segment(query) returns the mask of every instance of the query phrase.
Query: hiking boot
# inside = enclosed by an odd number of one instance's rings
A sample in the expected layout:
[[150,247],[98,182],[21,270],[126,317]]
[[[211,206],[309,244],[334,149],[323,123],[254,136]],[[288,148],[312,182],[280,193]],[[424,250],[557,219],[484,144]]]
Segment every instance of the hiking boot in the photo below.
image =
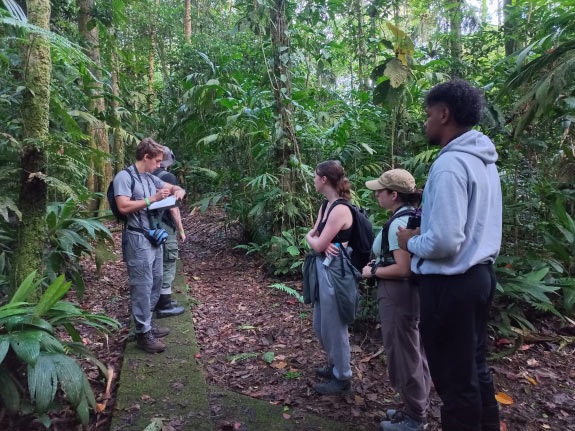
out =
[[315,385],[315,390],[321,394],[327,395],[338,394],[345,394],[351,392],[351,385],[350,380],[340,380],[334,377],[332,377],[327,383],[323,383]]
[[390,419],[389,421],[384,421],[380,422],[380,431],[424,431],[425,427],[425,423],[422,421],[418,421],[412,418],[403,412],[394,410],[388,410],[387,414]]
[[159,353],[164,351],[166,346],[153,335],[151,330],[145,333],[136,333],[136,343],[137,347],[149,353]]
[[152,333],[154,337],[159,338],[165,337],[170,332],[168,328],[159,327],[154,324],[156,323],[152,323],[152,327],[151,332]]
[[333,366],[325,366],[320,368],[316,368],[316,376],[322,378],[327,379],[331,379],[335,377],[333,373]]

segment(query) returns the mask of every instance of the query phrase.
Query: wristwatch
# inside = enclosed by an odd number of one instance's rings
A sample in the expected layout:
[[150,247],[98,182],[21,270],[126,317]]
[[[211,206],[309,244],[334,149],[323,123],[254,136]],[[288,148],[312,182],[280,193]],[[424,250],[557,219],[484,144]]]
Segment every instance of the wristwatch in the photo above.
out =
[[371,273],[372,277],[376,277],[376,273],[377,265],[374,263],[371,267]]

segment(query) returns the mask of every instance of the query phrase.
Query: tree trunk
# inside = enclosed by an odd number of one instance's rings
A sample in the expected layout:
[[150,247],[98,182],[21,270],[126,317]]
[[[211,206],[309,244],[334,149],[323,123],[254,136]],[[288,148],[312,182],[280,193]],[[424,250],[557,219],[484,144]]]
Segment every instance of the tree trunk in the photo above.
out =
[[[21,155],[21,175],[19,199],[19,208],[22,213],[22,219],[17,231],[17,245],[14,251],[13,264],[13,286],[15,290],[29,273],[35,270],[42,272],[42,253],[44,249],[47,186],[43,178],[46,172],[45,158],[43,147],[49,138],[49,108],[51,73],[52,66],[50,52],[50,46],[42,35],[31,34],[29,43],[25,49],[24,78],[26,87],[21,108],[24,143]],[[49,29],[51,8],[49,0],[27,0],[28,22],[44,29]]]
[[111,27],[110,31],[114,45],[111,49],[111,65],[112,69],[111,80],[111,84],[113,97],[111,101],[112,115],[112,127],[114,128],[113,139],[113,149],[115,162],[114,165],[114,175],[124,168],[125,151],[125,147],[121,131],[121,120],[118,112],[119,104],[118,100],[120,96],[119,85],[119,65],[117,49],[117,42],[115,36],[115,27]]
[[191,38],[191,0],[185,0],[185,8],[184,25],[185,39],[186,43],[190,44]]
[[504,0],[503,3],[504,30],[505,50],[505,55],[508,56],[512,55],[517,49],[517,41],[514,34],[515,25],[513,13],[513,9],[517,6],[514,5],[512,0]]
[[[97,124],[88,124],[88,131],[90,138],[90,146],[105,154],[110,155],[110,145],[105,123],[102,118],[106,109],[103,90],[99,38],[99,34],[97,26],[91,29],[87,28],[92,15],[92,11],[94,7],[94,0],[80,0],[78,20],[79,30],[84,39],[84,49],[87,55],[95,64],[89,68],[95,79],[88,83],[86,90],[89,99],[88,108],[98,120]],[[104,192],[112,178],[112,166],[109,158],[93,157],[91,163],[95,174],[90,173],[88,179],[88,187],[91,192]],[[107,209],[107,199],[98,199],[93,202],[92,209]]]
[[367,83],[366,79],[364,75],[364,63],[366,55],[365,44],[363,32],[363,16],[361,0],[353,0],[353,12],[357,20],[357,30],[356,34],[357,40],[358,69],[358,76],[359,86],[360,90],[367,91]]
[[462,12],[462,0],[451,0],[452,7],[450,11],[450,53],[454,61],[454,65],[451,71],[452,77],[459,77],[461,74],[461,53],[462,55],[461,38]]
[[286,10],[286,0],[275,0],[274,6],[271,12],[271,35],[274,52],[274,83],[275,113],[280,126],[275,128],[278,132],[275,140],[276,150],[275,161],[277,166],[282,166],[287,164],[291,155],[298,152],[297,139],[292,118],[293,106],[290,100],[292,95],[291,80],[291,66],[290,41],[287,35]]
[[[275,102],[275,114],[276,118],[274,142],[274,161],[277,168],[289,168],[280,170],[280,186],[285,193],[297,193],[299,184],[306,184],[304,179],[300,181],[297,174],[302,172],[290,164],[290,160],[293,155],[299,160],[301,160],[293,118],[293,105],[290,100],[292,96],[291,77],[291,57],[286,15],[286,0],[275,0],[271,10],[271,36],[274,55],[273,68],[273,74],[274,78],[272,84]],[[290,216],[286,215],[281,217],[279,222],[274,227],[274,232],[277,236],[284,230],[290,227]],[[311,207],[308,201],[309,213],[311,214]]]
[[154,74],[155,47],[155,38],[156,36],[155,31],[154,20],[156,19],[157,15],[158,0],[154,0],[154,7],[151,14],[150,21],[150,46],[148,66],[148,86],[149,108],[149,112],[151,115],[154,111],[154,90],[153,86]]

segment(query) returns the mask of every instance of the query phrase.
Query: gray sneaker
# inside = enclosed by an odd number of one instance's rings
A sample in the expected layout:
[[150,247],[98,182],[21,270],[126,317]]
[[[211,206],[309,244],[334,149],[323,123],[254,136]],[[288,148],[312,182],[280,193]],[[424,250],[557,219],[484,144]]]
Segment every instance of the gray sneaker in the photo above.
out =
[[350,380],[340,380],[334,377],[326,383],[317,384],[314,389],[321,394],[327,395],[340,394],[347,394],[351,392],[351,385]]
[[389,420],[380,422],[380,431],[424,431],[425,427],[425,423],[421,421],[416,421],[406,414],[400,411],[394,410],[388,410],[387,413]]
[[333,370],[333,366],[323,366],[325,367],[317,368],[316,371],[316,376],[322,378],[326,379],[330,379],[334,377]]

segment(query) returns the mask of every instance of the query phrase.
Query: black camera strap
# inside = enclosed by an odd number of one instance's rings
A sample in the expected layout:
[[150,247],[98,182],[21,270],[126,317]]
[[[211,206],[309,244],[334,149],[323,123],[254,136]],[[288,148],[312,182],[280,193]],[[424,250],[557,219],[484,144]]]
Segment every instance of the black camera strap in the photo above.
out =
[[[145,175],[149,196],[146,195],[146,188],[144,184],[140,174],[134,163],[133,166],[134,170],[136,173],[139,181],[142,186],[143,193],[145,198],[151,197],[153,193],[152,192],[152,187],[150,184],[149,176]],[[146,213],[148,218],[148,222],[151,229],[153,226],[153,222],[151,218],[149,209],[146,206]],[[137,216],[141,229],[145,231],[143,225],[141,218],[139,210]],[[134,230],[136,229],[131,229]]]
[[397,210],[388,220],[383,227],[382,230],[381,246],[380,259],[383,260],[385,255],[389,255],[393,258],[389,250],[389,246],[388,235],[390,226],[393,221],[401,217],[406,216],[411,216],[415,215],[417,210],[414,208],[406,209],[402,211]]

